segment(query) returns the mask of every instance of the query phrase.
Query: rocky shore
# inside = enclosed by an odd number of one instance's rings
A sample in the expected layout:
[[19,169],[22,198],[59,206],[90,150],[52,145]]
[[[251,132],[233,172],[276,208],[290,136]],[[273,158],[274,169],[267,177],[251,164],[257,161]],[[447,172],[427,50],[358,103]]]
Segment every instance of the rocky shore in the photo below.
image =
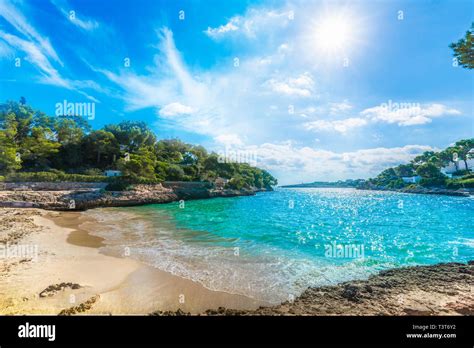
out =
[[216,188],[211,183],[199,182],[164,182],[163,184],[149,185],[135,185],[133,190],[121,191],[105,191],[101,182],[94,185],[90,183],[57,183],[50,183],[46,185],[35,183],[28,183],[20,184],[0,190],[0,207],[29,208],[38,208],[50,210],[73,211],[102,207],[111,207],[132,206],[161,203],[167,203],[175,201],[221,197],[250,196],[263,189],[245,189],[239,190]]
[[453,196],[468,197],[474,194],[474,190],[467,188],[454,190],[442,188],[438,188],[434,187],[432,188],[428,188],[420,186],[412,187],[407,187],[399,189],[395,189],[378,186],[364,186],[356,189],[363,190],[390,191],[405,193],[420,194],[442,195]]
[[[395,315],[399,316],[408,315],[424,316],[437,315],[474,315],[474,260],[467,264],[455,263],[448,263],[429,266],[416,266],[387,270],[372,276],[367,280],[358,280],[345,282],[334,286],[328,286],[309,288],[293,301],[288,301],[276,306],[268,307],[261,307],[255,310],[235,310],[222,307],[216,310],[209,310],[199,315]],[[158,311],[150,315],[191,315],[181,310],[171,312]]]

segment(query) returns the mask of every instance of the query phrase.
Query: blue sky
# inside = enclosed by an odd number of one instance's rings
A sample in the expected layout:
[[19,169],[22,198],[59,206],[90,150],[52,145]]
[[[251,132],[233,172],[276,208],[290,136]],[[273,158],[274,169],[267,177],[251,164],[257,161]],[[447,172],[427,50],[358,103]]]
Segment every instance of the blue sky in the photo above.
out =
[[[145,121],[162,138],[178,137],[185,141],[200,144],[219,153],[233,153],[238,158],[257,158],[257,165],[268,169],[283,183],[370,177],[389,166],[401,163],[426,150],[443,148],[460,139],[473,137],[473,72],[455,65],[448,44],[461,38],[474,20],[472,0],[444,1],[252,1],[182,0],[178,1],[138,0],[132,1],[56,0],[30,1],[0,0],[0,100],[25,98],[32,106],[54,116],[56,102],[95,102],[95,117],[91,122],[94,128],[128,119]],[[123,64],[128,57],[130,66]]]

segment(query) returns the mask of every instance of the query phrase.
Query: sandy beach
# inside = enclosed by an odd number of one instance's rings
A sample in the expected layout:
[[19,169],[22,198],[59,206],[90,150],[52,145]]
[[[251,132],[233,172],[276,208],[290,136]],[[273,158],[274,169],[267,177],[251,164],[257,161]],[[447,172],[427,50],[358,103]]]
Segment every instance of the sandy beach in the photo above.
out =
[[265,304],[243,296],[208,290],[199,284],[153,268],[131,259],[104,255],[99,252],[99,248],[104,242],[102,238],[91,235],[79,226],[85,222],[78,212],[62,213],[45,211],[37,209],[19,209],[1,208],[0,213],[1,217],[0,240],[12,250],[14,245],[28,247],[34,252],[1,258],[0,291],[0,314],[137,314],[147,314],[157,310],[174,311],[179,308],[185,312],[197,313],[222,306],[230,308],[252,309]]
[[381,272],[365,280],[345,282],[337,285],[308,289],[295,299],[275,306],[243,296],[209,290],[200,284],[151,267],[125,256],[117,257],[102,254],[99,249],[107,242],[102,238],[91,234],[80,226],[98,223],[78,212],[54,212],[36,209],[0,208],[0,242],[3,246],[0,262],[0,315],[46,314],[54,315],[91,314],[143,314],[170,315],[196,314],[205,315],[438,315],[474,315],[474,263],[465,264],[455,263],[409,267]]

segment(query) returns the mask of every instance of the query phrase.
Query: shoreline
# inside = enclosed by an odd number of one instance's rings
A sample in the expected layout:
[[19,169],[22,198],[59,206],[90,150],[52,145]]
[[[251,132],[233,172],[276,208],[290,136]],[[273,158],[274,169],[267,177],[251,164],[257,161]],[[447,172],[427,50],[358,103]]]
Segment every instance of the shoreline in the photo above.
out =
[[[212,308],[231,305],[243,309],[253,309],[266,303],[243,296],[209,290],[197,283],[157,269],[130,258],[105,255],[100,252],[98,246],[103,242],[102,238],[93,236],[81,229],[81,214],[77,212],[51,212],[34,209],[19,209],[1,208],[2,220],[10,222],[9,226],[3,226],[10,230],[28,228],[21,238],[16,238],[15,232],[5,238],[24,245],[37,245],[39,250],[36,262],[26,257],[2,260],[2,269],[0,281],[0,315],[46,314],[54,315],[63,314],[96,314],[100,315],[117,314],[147,314],[157,309],[173,311],[179,309],[196,313]],[[4,241],[6,229],[0,228]]]
[[[352,280],[335,285],[309,288],[293,301],[287,301],[275,306],[261,307],[256,310],[239,310],[223,308],[205,311],[204,315],[277,316],[297,315],[312,316],[330,316],[334,315],[355,316],[449,316],[474,315],[474,259],[466,264],[460,263],[442,263],[426,266],[412,266],[385,270],[371,276],[366,280]],[[160,311],[153,315],[164,315]]]
[[210,290],[195,282],[171,274],[126,257],[118,257],[101,254],[99,249],[105,242],[103,238],[92,235],[80,226],[84,223],[91,223],[80,212],[54,212],[36,209],[23,209],[1,208],[0,242],[38,245],[37,262],[27,258],[3,259],[0,281],[0,315],[40,314],[64,315],[81,314],[96,314],[213,315],[453,315],[474,315],[474,262],[470,261],[468,265],[455,263],[407,267],[383,271],[364,280],[353,280],[335,285],[307,289],[293,301],[275,305],[254,300],[245,296]]
[[364,188],[354,187],[338,187],[334,186],[330,187],[303,186],[293,185],[287,185],[278,187],[282,188],[288,188],[305,189],[309,188],[324,189],[338,188],[343,189],[353,189],[363,191],[370,191],[393,192],[413,194],[438,195],[452,196],[463,197],[469,197],[474,195],[474,191],[467,189],[460,189],[456,190],[436,188],[429,189],[429,188],[406,189],[407,188],[397,189],[391,189],[380,187],[369,188],[365,187]]
[[436,195],[452,196],[463,197],[469,197],[474,195],[474,191],[467,189],[460,189],[454,190],[442,188],[426,188],[422,187],[416,188],[411,188],[391,189],[379,187],[372,188],[354,188],[360,190],[372,191],[395,192],[413,194]]
[[235,189],[216,188],[208,182],[165,182],[161,184],[145,185],[135,185],[132,190],[122,191],[105,191],[103,183],[41,182],[27,182],[25,183],[9,183],[8,188],[5,184],[0,189],[0,207],[11,208],[36,208],[55,211],[83,211],[95,208],[137,206],[153,204],[169,203],[184,200],[206,199],[220,197],[252,196],[259,192],[273,191],[273,188],[255,188],[235,190]]

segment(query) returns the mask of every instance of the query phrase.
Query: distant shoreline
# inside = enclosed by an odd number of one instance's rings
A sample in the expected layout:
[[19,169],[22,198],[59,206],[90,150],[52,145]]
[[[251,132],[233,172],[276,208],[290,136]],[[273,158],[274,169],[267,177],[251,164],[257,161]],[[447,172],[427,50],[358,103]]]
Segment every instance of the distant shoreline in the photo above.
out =
[[369,188],[365,187],[364,188],[344,186],[322,186],[306,184],[294,185],[289,185],[277,186],[283,188],[302,188],[300,189],[309,188],[339,188],[354,189],[364,191],[371,191],[394,192],[416,194],[440,195],[453,196],[464,197],[468,197],[474,195],[474,190],[470,189],[463,189],[453,190],[441,188],[422,188],[424,187],[413,188],[391,189],[380,187]]

